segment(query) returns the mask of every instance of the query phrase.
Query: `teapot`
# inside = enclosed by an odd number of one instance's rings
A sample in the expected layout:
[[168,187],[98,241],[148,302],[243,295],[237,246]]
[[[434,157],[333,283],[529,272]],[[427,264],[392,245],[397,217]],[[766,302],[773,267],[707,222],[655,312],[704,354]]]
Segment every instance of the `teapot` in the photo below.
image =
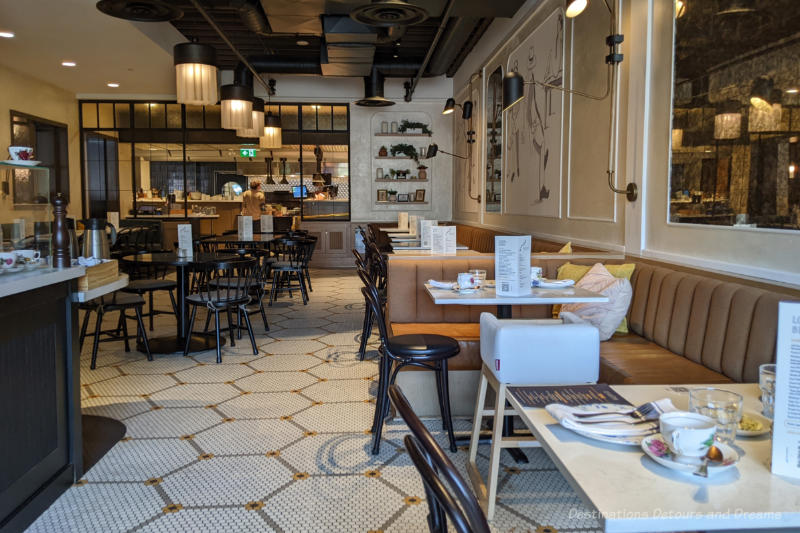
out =
[[[116,242],[117,233],[115,227],[105,219],[99,218],[90,218],[79,221],[85,226],[83,237],[83,241],[81,249],[81,256],[86,257],[93,257],[99,259],[110,259],[110,246]],[[106,233],[106,227],[110,227],[111,231],[110,240]]]

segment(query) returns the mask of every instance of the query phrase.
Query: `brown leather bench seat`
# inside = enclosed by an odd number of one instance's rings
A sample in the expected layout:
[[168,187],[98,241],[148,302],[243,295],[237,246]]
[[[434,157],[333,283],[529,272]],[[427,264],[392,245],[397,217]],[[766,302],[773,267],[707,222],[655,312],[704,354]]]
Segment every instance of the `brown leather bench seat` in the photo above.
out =
[[[616,335],[601,345],[600,381],[609,383],[650,384],[752,382],[758,380],[758,365],[774,360],[778,301],[797,299],[781,292],[756,288],[707,276],[701,276],[638,262],[632,277],[633,299],[627,316],[630,334]],[[462,352],[451,361],[450,369],[480,369],[479,318],[481,311],[497,312],[493,306],[435,305],[422,286],[429,279],[455,279],[457,273],[474,268],[486,269],[490,280],[494,275],[494,261],[490,259],[468,260],[453,259],[444,261],[419,260],[393,261],[389,262],[387,320],[393,334],[420,332],[441,334],[457,338]],[[529,306],[511,306],[514,318],[550,318],[551,306]],[[533,263],[542,266],[546,276],[552,277],[564,259],[541,259]],[[585,259],[573,263],[592,264],[597,260]]]

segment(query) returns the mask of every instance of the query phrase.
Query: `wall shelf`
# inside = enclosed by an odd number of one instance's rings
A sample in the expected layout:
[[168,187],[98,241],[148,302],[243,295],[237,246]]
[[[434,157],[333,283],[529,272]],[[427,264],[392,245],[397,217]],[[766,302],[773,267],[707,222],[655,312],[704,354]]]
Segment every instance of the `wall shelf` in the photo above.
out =
[[401,205],[410,204],[423,205],[427,205],[429,202],[426,201],[422,202],[411,201],[407,202],[400,202],[394,201],[396,202],[386,201],[376,201],[377,204],[384,204]]
[[376,133],[375,136],[380,137],[431,137],[432,134],[424,133],[402,133],[399,132],[395,133]]
[[411,182],[426,182],[430,180],[426,179],[385,179],[381,178],[383,179],[375,179],[375,182],[379,182],[383,183],[390,182],[396,183]]
[[406,156],[377,156],[374,158],[379,159],[400,160],[409,160],[413,158]]

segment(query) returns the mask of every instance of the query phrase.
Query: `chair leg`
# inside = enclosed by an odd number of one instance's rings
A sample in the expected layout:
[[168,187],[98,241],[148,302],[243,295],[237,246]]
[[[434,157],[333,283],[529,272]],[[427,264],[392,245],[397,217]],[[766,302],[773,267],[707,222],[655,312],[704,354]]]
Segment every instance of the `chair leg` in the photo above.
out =
[[[197,312],[198,306],[194,305],[191,313],[187,332],[187,336],[183,352],[183,356],[187,356],[189,351],[193,328]],[[208,315],[210,318],[210,313]]]
[[251,343],[254,355],[258,355],[258,349],[255,340],[251,322],[249,315],[246,308],[241,308],[239,313],[243,314],[246,326]]
[[86,309],[80,332],[79,341],[79,351],[82,351],[83,346],[91,314],[91,310]]
[[[239,308],[237,308],[236,319],[236,325],[237,339],[241,339],[242,337],[241,328],[242,330],[242,310]],[[247,312],[245,309],[244,313],[246,314]]]
[[211,317],[211,313],[210,309],[207,313],[205,325],[204,329],[204,333],[208,333],[209,326],[210,326]]
[[272,284],[270,294],[269,306],[272,306],[277,290],[277,286],[279,273],[278,271],[274,271],[272,280]]
[[142,317],[142,307],[140,306],[135,307],[135,311],[137,322],[137,328],[141,336],[142,340],[142,344],[144,345],[148,361],[153,361],[152,355],[150,351],[149,344],[144,324]]
[[372,454],[376,455],[379,453],[382,431],[384,423],[386,409],[388,408],[388,389],[391,371],[391,360],[389,356],[384,353],[381,363],[381,370],[379,380],[379,388],[376,400],[376,404],[375,417],[373,423],[373,437]]
[[150,331],[154,331],[154,317],[155,313],[154,306],[154,291],[149,291],[148,296],[149,294],[149,327]]
[[93,345],[91,361],[90,367],[93,371],[96,367],[97,351],[98,351],[100,334],[101,330],[103,314],[101,306],[96,309],[97,317],[93,341]]
[[488,381],[484,369],[482,368],[480,377],[479,386],[474,413],[472,430],[470,439],[468,463],[476,463],[477,449],[480,438],[480,434],[483,417],[483,412],[485,408],[485,403]]
[[173,312],[177,319],[178,313],[177,304],[175,298],[173,291],[173,290],[169,289],[168,293],[170,297]]
[[296,273],[298,278],[303,304],[307,305],[308,300],[308,296],[304,279],[303,280],[302,269]]
[[125,352],[130,352],[130,347],[128,337],[127,318],[125,315],[125,311],[123,308],[120,312],[120,319],[122,322],[122,331],[124,339],[124,344]]
[[304,272],[308,287],[309,292],[313,292],[313,289],[311,283],[310,277],[310,273],[308,267],[304,267],[303,272]]
[[368,303],[365,308],[365,313],[363,326],[359,349],[358,353],[359,361],[363,361],[365,357],[366,352],[366,348],[368,341],[372,328],[372,316],[371,309]]
[[235,347],[235,339],[234,324],[232,318],[232,313],[230,307],[227,307],[226,311],[228,324],[228,329],[230,337],[231,343],[231,347]]
[[263,296],[262,294],[262,298],[259,299],[259,310],[264,324],[265,332],[270,332],[267,318],[264,307],[263,300]]
[[447,359],[440,362],[440,367],[437,372],[440,377],[441,384],[440,388],[441,392],[441,399],[443,410],[441,414],[443,419],[443,423],[447,428],[451,452],[456,453],[457,449],[455,440],[454,431],[451,414],[449,392],[449,376]]
[[216,334],[216,345],[217,361],[218,365],[222,361],[221,354],[221,330],[220,325],[219,310],[214,309],[215,320]]
[[487,485],[488,496],[487,501],[487,519],[491,520],[494,514],[495,508],[499,469],[500,455],[502,448],[502,432],[506,398],[506,384],[500,383],[496,391],[493,428]]

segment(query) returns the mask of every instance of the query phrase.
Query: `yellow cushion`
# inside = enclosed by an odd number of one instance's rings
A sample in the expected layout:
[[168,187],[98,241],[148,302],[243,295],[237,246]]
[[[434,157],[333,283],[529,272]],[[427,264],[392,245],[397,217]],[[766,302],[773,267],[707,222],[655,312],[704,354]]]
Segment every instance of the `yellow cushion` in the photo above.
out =
[[565,244],[558,252],[559,253],[565,254],[569,254],[573,253],[571,245],[571,241]]
[[[557,273],[557,279],[572,279],[578,281],[593,267],[588,265],[579,265],[568,262],[559,267]],[[629,282],[636,265],[630,262],[629,264],[611,265],[604,265],[607,270],[615,277],[628,279]],[[628,333],[627,320],[625,317],[617,330],[617,333]],[[553,308],[553,318],[557,317],[562,306],[556,304]]]

